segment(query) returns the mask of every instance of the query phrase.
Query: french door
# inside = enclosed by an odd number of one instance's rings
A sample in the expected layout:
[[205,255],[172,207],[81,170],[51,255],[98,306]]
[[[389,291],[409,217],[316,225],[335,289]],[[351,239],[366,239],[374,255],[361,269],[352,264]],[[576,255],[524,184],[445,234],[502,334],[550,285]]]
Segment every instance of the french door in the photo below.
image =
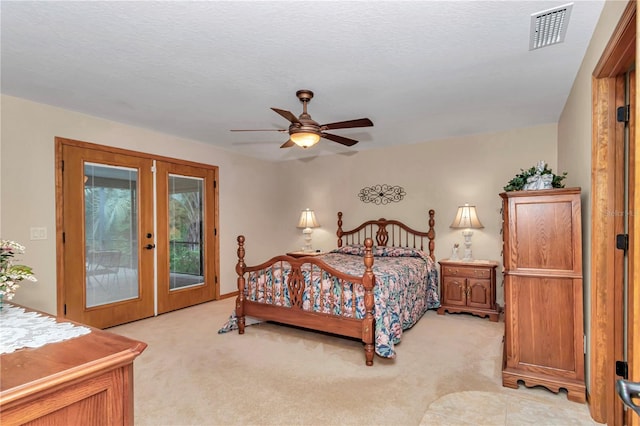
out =
[[216,180],[217,168],[163,158],[153,158],[149,155],[57,138],[57,154],[61,160],[58,174],[58,235],[58,287],[59,307],[66,318],[100,328],[104,328],[148,317],[214,299],[217,295],[217,221]]
[[206,272],[215,270],[215,258],[214,253],[218,251],[213,241],[217,241],[215,227],[206,226],[215,222],[215,170],[164,162],[157,162],[156,168],[157,178],[157,204],[158,208],[157,221],[157,242],[158,258],[164,260],[158,263],[157,272],[158,281],[157,285],[158,313],[162,313],[214,299],[217,286],[211,284],[216,280],[215,276],[211,276],[208,283]]

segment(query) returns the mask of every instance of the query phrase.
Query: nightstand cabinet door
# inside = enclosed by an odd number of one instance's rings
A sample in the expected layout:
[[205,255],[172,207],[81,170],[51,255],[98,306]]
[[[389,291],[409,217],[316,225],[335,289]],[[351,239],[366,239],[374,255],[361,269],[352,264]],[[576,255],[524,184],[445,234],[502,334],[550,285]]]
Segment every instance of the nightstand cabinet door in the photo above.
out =
[[454,277],[443,277],[443,291],[443,303],[447,305],[462,306],[466,306],[467,303],[466,298],[466,279],[462,278]]
[[439,262],[441,266],[441,304],[437,314],[452,313],[469,313],[484,317],[489,317],[491,321],[498,321],[500,311],[495,302],[496,268],[498,264],[492,261],[475,261],[467,262],[443,260]]
[[467,305],[471,307],[491,309],[495,299],[494,295],[492,294],[491,283],[490,279],[467,279],[467,294],[468,296]]

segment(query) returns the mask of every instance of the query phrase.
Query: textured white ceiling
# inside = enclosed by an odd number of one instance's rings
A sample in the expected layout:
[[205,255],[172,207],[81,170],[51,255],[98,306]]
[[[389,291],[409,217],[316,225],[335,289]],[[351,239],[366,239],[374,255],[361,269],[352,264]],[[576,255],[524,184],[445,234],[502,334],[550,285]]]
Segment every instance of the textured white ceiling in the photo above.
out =
[[[564,44],[528,51],[531,14],[568,3],[561,1],[256,1],[154,2],[72,1],[32,2],[3,0],[0,4],[1,34],[1,93],[200,141],[260,158],[282,160],[418,142],[557,122],[605,1],[575,1]],[[324,139],[308,151],[300,148],[278,149],[288,135],[276,132],[229,133],[234,128],[287,128],[288,122],[269,108],[276,107],[300,114],[302,107],[294,92],[304,88],[316,93],[307,110],[316,121],[323,123],[368,117],[375,123],[371,128],[337,130],[330,132],[360,140],[359,144],[349,148]]]

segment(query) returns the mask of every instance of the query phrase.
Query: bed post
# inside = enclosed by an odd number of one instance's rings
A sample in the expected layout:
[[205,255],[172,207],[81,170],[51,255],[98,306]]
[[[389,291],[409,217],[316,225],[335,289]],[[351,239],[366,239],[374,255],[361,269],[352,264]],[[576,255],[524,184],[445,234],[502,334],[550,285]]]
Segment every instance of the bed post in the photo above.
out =
[[338,226],[336,235],[338,236],[337,247],[340,248],[342,247],[342,237],[343,233],[342,226],[343,222],[342,221],[342,217],[343,213],[342,212],[338,212],[337,216],[338,216],[337,226]]
[[244,261],[245,253],[244,244],[245,238],[242,234],[237,237],[238,247],[237,251],[238,261],[236,267],[238,292],[238,296],[236,300],[236,315],[238,322],[238,326],[239,334],[244,334],[245,325],[244,306],[243,306],[245,297],[244,293],[245,285],[244,270],[246,266]]
[[435,256],[434,252],[435,246],[435,241],[434,243],[435,236],[434,223],[435,223],[434,219],[435,211],[431,208],[428,213],[429,213],[429,223],[428,221],[429,227],[428,233],[429,243],[429,255],[435,262]]
[[365,271],[363,277],[363,284],[365,291],[364,299],[365,311],[365,317],[362,326],[362,340],[364,344],[366,363],[367,367],[373,365],[375,333],[374,306],[374,299],[373,288],[375,284],[375,277],[372,268],[374,260],[372,252],[373,241],[370,237],[365,239],[365,252],[364,259]]

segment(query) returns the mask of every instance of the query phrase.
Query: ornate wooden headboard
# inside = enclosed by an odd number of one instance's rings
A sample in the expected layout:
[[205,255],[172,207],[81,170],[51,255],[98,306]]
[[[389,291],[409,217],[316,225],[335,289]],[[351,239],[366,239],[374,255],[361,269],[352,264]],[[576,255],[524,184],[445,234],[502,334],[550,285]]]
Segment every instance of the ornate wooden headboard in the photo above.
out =
[[338,239],[337,243],[339,248],[346,244],[364,244],[365,238],[372,238],[377,246],[400,247],[408,247],[425,251],[425,239],[428,240],[428,248],[429,256],[435,260],[434,250],[435,248],[435,241],[434,218],[435,212],[432,208],[429,212],[429,229],[425,232],[414,230],[400,221],[381,218],[377,220],[370,220],[365,222],[353,229],[346,231],[342,229],[342,212],[337,212],[338,219],[337,223],[338,227],[337,234]]

